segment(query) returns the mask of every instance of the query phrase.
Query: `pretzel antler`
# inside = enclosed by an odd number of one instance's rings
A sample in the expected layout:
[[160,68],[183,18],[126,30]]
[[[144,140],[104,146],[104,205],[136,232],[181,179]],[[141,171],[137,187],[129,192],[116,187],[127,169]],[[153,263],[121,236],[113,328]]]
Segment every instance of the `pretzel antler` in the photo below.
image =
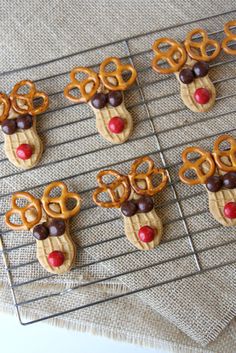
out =
[[[215,162],[210,152],[208,152],[198,147],[187,147],[182,153],[182,159],[184,163],[182,167],[180,168],[179,172],[179,176],[182,182],[191,185],[201,184],[205,184],[207,180],[210,176],[214,175],[216,167],[215,166]],[[193,170],[198,178],[194,179],[188,178],[185,174],[188,170]],[[197,160],[191,161],[187,158],[190,153],[198,153],[200,156]],[[205,164],[207,163],[208,168],[203,168],[204,163]]]
[[[227,172],[232,171],[236,171],[236,141],[232,136],[226,135],[220,135],[214,143],[213,152],[213,156],[217,165],[218,168],[223,171]],[[223,142],[227,142],[231,145],[230,146],[229,150],[220,150],[220,144]],[[229,161],[230,165],[227,165],[224,161],[224,157],[227,157],[226,160]]]
[[[129,197],[131,189],[128,177],[121,174],[116,171],[112,170],[104,170],[99,172],[97,176],[97,180],[99,187],[94,191],[93,196],[93,200],[98,206],[108,208],[119,208],[123,202],[125,202]],[[99,200],[99,195],[103,193],[107,193],[112,201],[104,201],[104,202]],[[116,179],[107,185],[103,180],[103,176],[112,176]],[[119,192],[117,191],[119,187]]]
[[[134,82],[136,80],[137,74],[136,70],[135,69],[132,65],[128,64],[122,64],[121,60],[119,58],[113,57],[109,57],[104,60],[100,66],[99,76],[101,80],[105,87],[109,89],[114,91],[121,90],[125,90],[131,86]],[[116,66],[115,70],[111,71],[106,71],[106,67],[111,63],[115,65]],[[122,75],[125,72],[129,72],[132,74],[131,75],[127,81],[125,81]],[[116,84],[113,84],[112,80],[108,79],[111,78],[115,79]]]
[[[33,197],[30,193],[26,192],[18,192],[14,194],[13,194],[12,198],[11,205],[12,208],[6,213],[5,218],[6,223],[10,228],[18,230],[23,229],[29,230],[41,220],[42,216],[42,210],[40,200],[37,199]],[[12,215],[17,214],[19,215],[22,222],[22,224],[18,224],[12,223],[10,219]],[[35,215],[33,219],[29,221],[27,218],[26,213],[29,210],[36,210]],[[20,199],[27,200],[27,205],[23,207],[19,207],[16,202]]]
[[[155,56],[152,61],[152,68],[159,73],[164,74],[168,74],[176,72],[185,64],[187,57],[185,49],[181,44],[174,40],[169,38],[163,37],[165,38],[160,38],[156,40],[152,46],[152,48],[155,54]],[[157,63],[161,61],[168,62],[169,66],[168,68],[163,67]],[[163,51],[160,47],[162,44],[167,46],[167,45],[171,46],[165,51]]]
[[236,39],[236,34],[232,32],[231,27],[236,27],[236,20],[234,20],[227,22],[224,26],[224,31],[226,35],[226,37],[222,42],[222,47],[225,52],[230,55],[236,55],[236,49],[229,47],[229,43],[232,41],[235,42],[234,44],[236,44]]
[[[75,193],[71,192],[68,192],[68,189],[65,183],[58,181],[57,181],[50,183],[45,189],[41,201],[43,205],[43,207],[45,211],[50,217],[54,218],[58,218],[66,220],[72,217],[77,214],[80,210],[81,206],[81,199],[79,195]],[[61,195],[57,197],[51,197],[50,195],[51,191],[56,188],[60,188],[61,190]],[[70,198],[76,201],[76,205],[72,209],[68,209],[67,206],[67,202]],[[58,204],[60,208],[60,212],[56,212],[49,206],[52,204]]]
[[[70,72],[70,76],[71,82],[65,87],[64,92],[65,97],[74,102],[79,103],[83,103],[87,102],[94,96],[98,89],[100,85],[100,81],[98,76],[97,73],[90,69],[85,67],[76,67]],[[76,96],[72,95],[70,91],[74,89],[78,89],[81,93],[81,97]],[[84,79],[80,81],[76,78],[76,75],[80,73],[84,74],[88,76]],[[88,92],[88,88],[89,86],[89,90]]]
[[[37,91],[35,85],[32,81],[28,80],[23,80],[21,81],[15,85],[10,95],[10,97],[12,104],[12,108],[18,113],[23,115],[25,114],[29,114],[33,116],[43,113],[48,107],[49,103],[48,95],[43,92]],[[22,93],[23,94],[18,93],[19,89],[24,86],[26,86],[29,88],[29,92],[24,94]],[[34,105],[34,100],[38,98],[42,98],[42,103],[40,106],[36,107]],[[24,105],[19,104],[21,101]]]
[[10,99],[8,97],[5,93],[0,93],[0,109],[1,113],[0,118],[0,124],[5,120],[6,120],[9,114],[9,112],[11,105]]
[[[214,59],[219,55],[221,48],[219,43],[215,40],[209,38],[206,31],[202,29],[198,28],[193,30],[187,34],[184,44],[187,52],[190,57],[195,60],[208,62]],[[196,34],[202,38],[201,42],[194,41],[193,38]],[[208,47],[210,46],[214,47],[214,49],[211,54],[207,53],[207,47]]]
[[[147,195],[152,196],[157,193],[159,192],[166,186],[168,179],[166,172],[164,169],[155,168],[154,163],[154,162],[150,157],[146,156],[138,159],[131,165],[131,169],[129,175],[128,175],[130,182],[131,185],[135,192],[140,195]],[[148,166],[147,171],[142,173],[137,171],[137,170],[142,164],[146,164],[146,162]],[[156,186],[153,185],[153,177],[160,175],[161,177],[161,182]],[[145,183],[144,183],[146,187],[142,188],[140,188],[140,181],[145,181]]]

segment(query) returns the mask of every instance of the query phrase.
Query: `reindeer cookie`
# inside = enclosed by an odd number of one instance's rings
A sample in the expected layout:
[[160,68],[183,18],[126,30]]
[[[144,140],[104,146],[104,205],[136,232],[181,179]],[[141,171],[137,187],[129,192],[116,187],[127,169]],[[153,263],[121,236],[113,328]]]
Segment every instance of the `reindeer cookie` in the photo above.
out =
[[[97,178],[99,187],[94,191],[93,198],[94,202],[99,206],[106,208],[120,208],[124,218],[124,225],[125,233],[129,241],[136,247],[141,250],[150,250],[157,246],[160,242],[162,235],[162,223],[155,210],[152,196],[161,191],[166,185],[168,178],[164,169],[159,169],[154,166],[154,161],[149,157],[142,157],[134,162],[128,175],[123,175],[116,171],[112,170],[105,170],[98,173]],[[105,193],[109,197],[109,201],[101,201],[101,195]],[[107,184],[103,177],[112,177],[113,181]],[[147,164],[147,168],[145,172],[139,172],[138,170]],[[154,177],[159,177],[158,185],[154,185]]]
[[[217,41],[209,38],[206,31],[202,29],[195,29],[188,33],[183,45],[172,39],[168,38],[160,38],[155,41],[152,47],[155,55],[152,61],[152,69],[159,73],[164,74],[176,73],[175,74],[180,84],[181,97],[184,103],[189,109],[195,112],[205,112],[211,109],[215,102],[216,94],[215,88],[208,75],[209,67],[208,63],[217,57],[221,50],[220,45]],[[202,40],[198,41],[192,40],[194,36],[198,36]],[[214,48],[212,50],[207,52],[208,47]],[[168,63],[168,67],[162,65]],[[167,49],[164,47],[166,46],[170,47]]]
[[[226,53],[230,55],[236,55],[236,47],[235,47],[236,43],[236,33],[233,33],[232,31],[232,27],[236,28],[236,20],[234,20],[227,22],[224,26],[224,31],[226,36],[222,42],[222,48],[225,52]],[[229,46],[230,42],[232,42],[233,43],[235,48]]]
[[[126,141],[129,137],[133,128],[133,123],[131,115],[127,110],[124,103],[124,97],[123,92],[135,82],[137,74],[133,66],[129,64],[122,64],[119,58],[113,57],[109,57],[103,61],[98,74],[89,68],[83,67],[77,67],[72,70],[70,74],[71,83],[70,83],[65,87],[64,92],[65,97],[74,102],[81,103],[88,103],[94,112],[96,117],[96,125],[99,132],[105,139],[114,144],[120,144]],[[71,93],[74,88],[80,91],[81,96],[76,96]],[[110,64],[115,65],[115,71],[108,71],[107,69]],[[77,75],[83,73],[86,77],[82,80],[77,79]],[[124,74],[126,72],[130,74],[129,78],[125,81]]]
[[[222,135],[215,141],[212,154],[198,147],[189,147],[184,150],[182,154],[183,165],[179,171],[179,176],[181,181],[189,185],[205,184],[209,199],[209,209],[214,218],[220,223],[225,226],[236,226],[236,141],[233,137],[226,135]],[[188,158],[192,152],[198,155],[197,159],[191,160]],[[226,143],[231,147],[228,149],[222,149],[221,145]],[[194,173],[194,177],[189,173],[190,171]]]
[[[81,199],[79,195],[68,191],[66,184],[62,182],[53,182],[45,188],[42,199],[37,199],[28,192],[18,192],[12,195],[12,200],[11,209],[6,213],[5,218],[6,224],[11,228],[17,230],[23,229],[31,231],[36,240],[37,254],[37,258],[41,265],[49,272],[56,274],[62,274],[70,270],[74,263],[76,256],[76,248],[70,235],[68,220],[79,212],[81,207]],[[57,197],[50,196],[54,188],[61,188],[61,195]],[[71,209],[67,209],[67,201],[72,198],[75,202],[75,206]],[[15,223],[12,219],[15,214],[20,218],[21,223]],[[17,203],[21,199],[27,203],[22,207]]]
[[[34,82],[27,80],[23,80],[15,85],[9,97],[5,93],[0,93],[0,122],[5,141],[5,152],[10,162],[14,164],[17,167],[23,169],[29,169],[34,167],[39,161],[43,152],[43,145],[36,131],[36,115],[40,114],[48,108],[49,102],[48,97],[45,93],[37,91]],[[34,99],[41,98],[41,104],[37,106],[34,106]],[[28,93],[23,94],[18,92],[24,87],[28,87]]]

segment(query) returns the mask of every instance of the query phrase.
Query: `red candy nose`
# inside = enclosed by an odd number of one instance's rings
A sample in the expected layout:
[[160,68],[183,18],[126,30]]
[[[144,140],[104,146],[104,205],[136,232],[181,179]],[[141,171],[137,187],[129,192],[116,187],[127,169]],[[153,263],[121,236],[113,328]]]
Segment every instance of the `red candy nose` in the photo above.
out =
[[32,155],[33,151],[32,152],[32,147],[28,144],[21,144],[16,150],[16,154],[19,159],[25,160],[29,159]]
[[64,254],[60,251],[55,251],[51,252],[48,256],[48,260],[49,264],[53,267],[59,267],[63,264],[65,259]]
[[138,236],[142,242],[148,243],[152,241],[153,241],[155,234],[155,230],[152,228],[148,226],[145,226],[141,227],[138,233]]
[[231,219],[235,219],[236,217],[236,202],[231,202],[227,203],[224,207],[224,213],[225,217]]
[[125,126],[124,119],[123,119],[120,117],[116,116],[116,117],[111,118],[108,124],[108,127],[111,132],[115,134],[121,133],[124,129]]
[[207,104],[209,101],[211,97],[211,95],[208,89],[204,88],[199,88],[195,91],[194,96],[194,98],[196,102],[203,105],[203,104]]

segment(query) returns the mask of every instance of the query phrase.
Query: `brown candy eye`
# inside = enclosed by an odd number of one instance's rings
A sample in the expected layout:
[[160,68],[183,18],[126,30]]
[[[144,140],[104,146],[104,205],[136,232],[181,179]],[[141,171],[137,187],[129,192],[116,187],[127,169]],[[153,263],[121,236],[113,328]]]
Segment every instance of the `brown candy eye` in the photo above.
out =
[[43,224],[39,224],[34,227],[33,232],[33,236],[38,240],[42,240],[46,239],[49,235],[49,231],[46,225],[46,223],[41,223]]
[[154,205],[154,203],[152,197],[148,196],[144,196],[142,197],[137,200],[137,204],[139,211],[145,213],[149,212],[153,209]]
[[17,126],[20,130],[21,129],[25,130],[31,128],[33,124],[33,119],[30,115],[26,115],[27,116],[18,117],[16,120]]
[[209,64],[205,62],[201,61],[202,62],[197,62],[193,67],[193,72],[196,78],[197,77],[203,77],[207,75],[209,70]]
[[48,224],[49,232],[50,236],[59,236],[65,233],[66,226],[64,220],[58,219],[54,219]]
[[193,82],[194,78],[194,75],[191,69],[187,68],[182,70],[181,70],[179,74],[179,78],[181,82],[185,84],[189,84]]
[[226,173],[223,177],[223,186],[227,188],[227,189],[231,189],[236,188],[236,172],[230,172]]
[[103,93],[97,93],[92,97],[91,102],[92,106],[97,109],[101,109],[105,107],[107,103],[107,95]]
[[220,190],[223,184],[222,180],[220,176],[212,176],[207,179],[206,184],[207,189],[211,192],[216,192]]
[[108,101],[110,105],[114,107],[118,106],[122,103],[123,99],[123,97],[121,91],[112,91],[108,93]]
[[6,135],[11,135],[15,133],[17,129],[16,119],[8,119],[4,121],[3,120],[2,127],[1,125],[3,133],[8,134]]
[[129,217],[133,216],[137,212],[138,208],[135,202],[131,200],[129,201],[124,202],[121,206],[121,211],[124,216]]

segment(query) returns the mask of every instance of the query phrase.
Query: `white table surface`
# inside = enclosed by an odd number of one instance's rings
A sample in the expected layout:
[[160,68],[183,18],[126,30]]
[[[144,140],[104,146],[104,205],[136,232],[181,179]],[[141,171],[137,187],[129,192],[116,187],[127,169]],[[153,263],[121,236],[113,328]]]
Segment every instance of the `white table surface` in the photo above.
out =
[[10,315],[0,313],[0,328],[1,346],[0,351],[6,353],[77,353],[104,353],[108,352],[117,353],[169,353],[166,351],[143,348],[138,346],[115,341],[102,337],[93,335],[51,326],[43,322],[27,326],[20,325],[17,318]]

